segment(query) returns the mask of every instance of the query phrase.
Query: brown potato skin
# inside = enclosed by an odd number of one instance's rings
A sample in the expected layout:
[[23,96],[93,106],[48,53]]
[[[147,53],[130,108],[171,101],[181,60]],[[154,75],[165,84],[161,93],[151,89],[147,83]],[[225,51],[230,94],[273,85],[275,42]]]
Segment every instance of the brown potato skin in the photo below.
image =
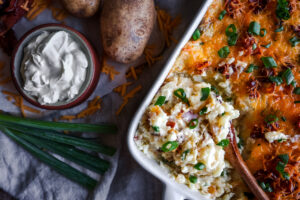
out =
[[102,41],[105,53],[116,61],[122,63],[130,63],[134,61],[139,58],[142,54],[145,47],[150,36],[153,28],[156,17],[156,13],[154,4],[153,0],[105,0],[102,11],[100,20],[101,32]]
[[73,15],[77,17],[83,18],[87,18],[93,16],[97,11],[99,7],[100,3],[101,0],[61,0],[66,10],[72,14]]

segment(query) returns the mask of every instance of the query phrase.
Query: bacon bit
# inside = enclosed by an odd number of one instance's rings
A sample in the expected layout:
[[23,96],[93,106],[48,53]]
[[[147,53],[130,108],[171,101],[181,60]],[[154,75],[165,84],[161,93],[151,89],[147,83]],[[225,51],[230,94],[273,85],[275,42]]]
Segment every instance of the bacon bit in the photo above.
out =
[[225,76],[227,80],[230,76],[229,69],[229,67],[233,66],[226,63],[224,65],[220,66],[219,65],[216,69],[215,67],[215,70],[224,75],[225,75]]
[[291,25],[291,29],[298,35],[299,38],[300,36],[300,25],[296,26],[298,25],[293,26],[295,25]]
[[116,71],[113,66],[108,65],[106,62],[106,57],[105,59],[104,57],[103,62],[102,72],[108,75],[109,75],[110,79],[113,80],[114,80],[115,75],[117,75],[121,73],[117,71]]
[[116,113],[116,115],[119,115],[125,106],[128,102],[129,99],[134,97],[134,95],[142,89],[142,86],[140,85],[138,86],[132,90],[123,97],[123,102]]
[[193,67],[195,73],[197,74],[201,74],[207,69],[210,64],[208,61],[204,61],[206,62],[198,63],[194,66]]
[[[258,54],[258,55],[262,54],[262,51],[260,47],[256,42],[254,37],[253,37],[247,33],[245,34],[241,37],[239,39],[239,43],[241,44],[239,44],[242,48],[242,49],[244,52],[244,56],[250,55],[254,55]],[[253,50],[253,45],[256,44],[257,46],[255,50]]]
[[176,123],[172,121],[168,121],[166,124],[166,126],[168,126],[172,128],[174,128],[176,124]]
[[283,170],[288,173],[290,177],[289,180],[283,178],[280,174],[276,169],[277,164],[281,160],[277,157],[279,153],[275,150],[268,156],[264,156],[263,163],[263,169],[257,171],[254,175],[257,181],[271,184],[273,191],[274,192],[268,193],[271,199],[279,200],[282,199],[300,199],[300,177],[299,173],[300,163],[300,152],[298,149],[291,147],[298,144],[291,144],[287,145],[281,144],[281,148],[284,148],[284,153],[289,154],[289,160],[287,164]]
[[239,15],[243,14],[245,11],[244,12],[245,7],[244,9],[244,4],[238,0],[225,0],[225,8],[230,17],[235,18]]
[[264,9],[267,5],[269,2],[269,0],[249,0],[250,5],[250,9],[252,9],[255,14],[257,14],[263,10],[264,10]]
[[300,0],[291,0],[287,1],[289,2],[289,9],[290,13],[292,13],[297,10],[297,6],[300,6],[299,1]]
[[173,20],[172,18],[166,11],[161,9],[157,7],[156,6],[157,14],[157,18],[159,26],[160,31],[162,32],[168,48],[171,44],[171,40],[175,41],[173,40],[176,40],[172,38],[172,35],[174,28],[178,26],[181,20],[180,17],[175,17]]
[[258,88],[259,90],[259,85],[260,85],[258,81],[257,79],[256,81],[256,79],[252,77],[248,82],[248,89],[249,97],[252,98],[257,98],[259,97]]
[[265,137],[264,136],[264,130],[262,129],[265,129],[261,126],[257,126],[259,125],[255,124],[250,134],[250,137],[254,139],[261,138]]

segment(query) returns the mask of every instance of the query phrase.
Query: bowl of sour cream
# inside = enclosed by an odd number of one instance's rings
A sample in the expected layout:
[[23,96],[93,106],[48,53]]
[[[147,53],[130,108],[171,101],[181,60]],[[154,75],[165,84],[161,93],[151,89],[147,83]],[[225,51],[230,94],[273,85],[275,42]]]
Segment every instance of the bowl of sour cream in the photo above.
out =
[[26,100],[32,104],[41,108],[53,110],[58,109],[66,109],[77,105],[81,103],[89,97],[95,88],[98,82],[100,73],[100,67],[97,54],[86,38],[80,33],[72,28],[65,25],[57,24],[45,24],[36,27],[25,34],[19,41],[13,53],[11,63],[11,69],[13,80],[17,89]]

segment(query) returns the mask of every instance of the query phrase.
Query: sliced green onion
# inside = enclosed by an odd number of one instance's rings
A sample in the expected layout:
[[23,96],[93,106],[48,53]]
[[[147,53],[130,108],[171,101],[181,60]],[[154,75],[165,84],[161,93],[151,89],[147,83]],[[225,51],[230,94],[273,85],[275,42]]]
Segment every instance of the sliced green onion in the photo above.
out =
[[198,119],[192,119],[189,123],[189,128],[192,129],[196,128],[199,122],[198,123]]
[[237,30],[234,24],[229,24],[231,25],[227,26],[226,31],[225,29],[226,36],[230,36],[234,35],[237,31]]
[[87,132],[108,133],[117,133],[117,127],[114,125],[110,125],[104,124],[100,125],[94,124],[72,123],[57,122],[36,120],[18,117],[12,116],[10,115],[0,114],[0,121],[5,122],[21,125],[35,128],[51,130],[60,131],[64,131]]
[[267,115],[265,119],[265,122],[268,124],[270,124],[278,121],[279,120],[277,116],[272,114],[268,115]]
[[296,104],[300,103],[300,100],[296,101],[294,101],[294,104]]
[[19,144],[25,149],[40,160],[51,167],[59,173],[66,177],[67,178],[91,190],[95,188],[97,181],[85,174],[84,174],[76,169],[57,159],[53,156],[48,153],[47,153],[33,145],[25,140],[19,137],[18,134],[6,128],[1,127],[0,129],[8,136],[18,143]]
[[218,55],[222,58],[226,58],[230,53],[229,47],[227,46],[222,47],[218,52]]
[[203,101],[205,101],[208,97],[210,93],[210,88],[201,88],[201,90],[202,96],[200,100]]
[[200,42],[200,45],[204,45],[205,43],[204,42]]
[[206,107],[204,107],[200,110],[199,115],[203,115],[207,112],[208,108]]
[[276,28],[275,32],[280,32],[284,30],[284,27],[281,25],[277,30]]
[[181,160],[185,160],[188,153],[190,153],[190,149],[186,150],[182,153]]
[[300,87],[296,87],[293,92],[295,94],[300,95]]
[[206,166],[202,163],[200,162],[195,165],[194,166],[195,169],[199,170],[203,170],[205,167]]
[[198,40],[200,38],[201,34],[199,30],[200,29],[196,29],[193,34],[193,36],[192,36],[194,41]]
[[269,43],[265,45],[261,45],[262,47],[269,48],[271,46],[272,42]]
[[261,57],[261,59],[263,63],[266,68],[276,68],[277,66],[277,64],[275,60],[271,57]]
[[298,38],[295,36],[289,39],[290,44],[291,42],[292,47],[294,47],[298,44],[300,43],[300,38]]
[[283,162],[279,161],[277,165],[276,164],[276,169],[279,173],[280,172],[284,171],[285,165]]
[[269,183],[259,182],[260,187],[266,192],[272,192],[273,190]]
[[259,35],[260,33],[260,24],[258,22],[254,21],[252,21],[249,26],[248,31],[250,34],[255,35]]
[[288,1],[286,0],[277,0],[276,14],[279,19],[284,20],[288,20],[290,18],[289,5]]
[[192,176],[192,174],[189,178],[190,182],[194,184],[197,183],[197,177],[196,176]]
[[283,83],[283,81],[281,77],[277,76],[272,76],[268,77],[270,81],[276,83],[276,85],[279,85]]
[[227,13],[226,10],[225,10],[221,11],[221,13],[219,15],[218,19],[221,20],[222,20]]
[[283,163],[286,164],[288,163],[289,159],[289,155],[287,154],[282,154],[278,155],[278,156]]
[[282,116],[281,117],[282,121],[286,122],[286,117]]
[[212,91],[215,92],[216,95],[219,95],[219,91],[216,87],[212,85],[211,88]]
[[180,88],[174,91],[174,95],[179,98],[185,103],[189,105],[190,105],[188,99],[186,98],[186,94],[182,88]]
[[282,76],[286,81],[287,85],[290,85],[294,79],[293,73],[292,72],[290,68],[286,69],[283,73]]
[[166,96],[159,96],[159,97],[156,102],[155,105],[162,106],[165,102]]
[[152,126],[152,128],[155,132],[159,132],[160,131],[158,126]]
[[289,180],[290,179],[290,175],[286,172],[284,171],[280,173],[282,174],[280,175],[282,175],[284,179]]
[[264,28],[263,27],[260,31],[260,36],[263,37],[267,34],[267,30]]
[[295,87],[297,86],[297,83],[294,79],[291,83],[292,86]]
[[225,147],[229,145],[229,143],[230,143],[228,139],[224,139],[222,140],[218,143],[216,144],[219,146]]
[[255,64],[250,64],[249,66],[245,71],[246,73],[250,73],[253,72],[253,71],[258,69],[258,66],[253,65]]
[[238,38],[238,34],[236,33],[228,37],[228,45],[231,46],[237,45],[236,44]]
[[255,42],[252,46],[252,48],[254,51],[257,47],[257,46]]
[[178,146],[179,145],[177,141],[169,141],[164,144],[163,145],[161,149],[163,150],[161,151],[168,152],[175,150]]

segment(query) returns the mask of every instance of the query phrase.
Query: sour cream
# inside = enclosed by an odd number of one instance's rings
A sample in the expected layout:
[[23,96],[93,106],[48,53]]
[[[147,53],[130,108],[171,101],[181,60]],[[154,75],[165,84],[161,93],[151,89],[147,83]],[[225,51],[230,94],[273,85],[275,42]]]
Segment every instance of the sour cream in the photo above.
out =
[[74,40],[70,34],[64,31],[50,32],[45,31],[31,41],[24,49],[24,56],[21,68],[21,72],[24,82],[24,90],[37,99],[39,103],[43,105],[48,104],[53,104],[72,100],[80,91],[86,78],[88,63],[87,57],[81,49],[81,46]]

